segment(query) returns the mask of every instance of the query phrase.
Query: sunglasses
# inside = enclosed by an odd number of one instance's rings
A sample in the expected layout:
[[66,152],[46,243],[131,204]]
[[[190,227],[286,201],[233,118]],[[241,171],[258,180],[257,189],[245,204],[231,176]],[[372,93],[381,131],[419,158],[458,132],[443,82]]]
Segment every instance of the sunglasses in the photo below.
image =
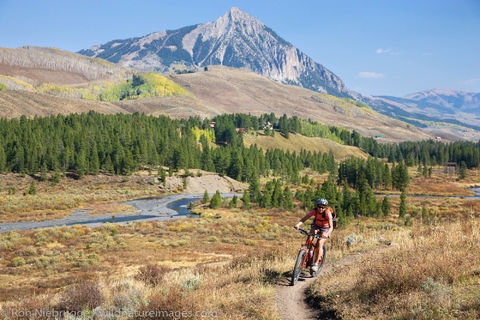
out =
[[321,205],[317,205],[318,208],[325,208],[325,206]]

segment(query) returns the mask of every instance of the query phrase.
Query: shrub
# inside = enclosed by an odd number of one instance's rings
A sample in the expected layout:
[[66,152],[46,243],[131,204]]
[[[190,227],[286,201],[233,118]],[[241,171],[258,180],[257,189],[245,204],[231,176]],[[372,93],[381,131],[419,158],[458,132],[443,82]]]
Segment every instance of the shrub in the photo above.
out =
[[244,244],[250,246],[254,246],[256,245],[256,241],[249,239],[245,239],[244,242]]
[[197,289],[201,286],[202,282],[200,278],[198,277],[191,277],[193,278],[186,279],[182,284],[183,288],[188,291],[193,291]]
[[37,191],[36,188],[35,180],[33,180],[30,185],[28,189],[25,192],[26,196],[27,194],[30,195],[35,195]]
[[146,285],[156,286],[162,283],[166,275],[170,270],[168,267],[160,265],[148,264],[140,268],[134,279],[144,282]]
[[[152,317],[148,319],[157,320],[186,319],[195,319],[195,314],[198,308],[196,303],[192,296],[187,296],[177,287],[172,287],[166,294],[163,292],[159,292],[152,295],[149,300],[148,304],[144,303],[138,310],[140,314],[150,311],[156,311]],[[190,311],[191,315],[185,317],[180,313],[183,311]]]
[[212,237],[209,237],[208,242],[218,242],[218,238],[214,236],[210,236]]
[[212,198],[210,202],[210,208],[215,209],[217,209],[221,204],[221,196],[219,190],[217,190],[215,194]]
[[[17,303],[5,305],[0,310],[0,314],[2,315],[2,319],[27,319],[44,320],[48,320],[52,319],[51,313],[52,309],[52,305],[51,302],[53,297],[49,295],[38,296],[26,297]],[[20,315],[33,315],[29,318],[25,317],[20,317]]]
[[202,204],[206,204],[210,199],[209,200],[209,195],[207,190],[205,190],[202,201]]
[[81,311],[85,309],[93,309],[102,304],[106,300],[99,286],[96,282],[90,281],[74,286],[70,287],[65,290],[61,296],[58,306],[60,310],[69,311]]
[[15,267],[21,266],[25,264],[25,262],[24,258],[20,257],[16,257],[11,260],[11,264],[14,268]]

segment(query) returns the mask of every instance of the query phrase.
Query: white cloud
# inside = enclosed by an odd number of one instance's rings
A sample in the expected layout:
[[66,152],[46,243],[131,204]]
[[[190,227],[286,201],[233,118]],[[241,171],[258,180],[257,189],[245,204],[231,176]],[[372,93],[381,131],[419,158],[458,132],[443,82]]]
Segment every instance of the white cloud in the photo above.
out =
[[376,50],[376,53],[379,54],[384,54],[391,53],[394,51],[390,48],[386,49],[380,48]]
[[478,84],[479,82],[480,84],[480,78],[472,78],[474,79],[470,79],[462,82],[463,85],[473,86]]
[[382,79],[384,78],[384,74],[375,72],[360,72],[358,75],[359,78],[374,79]]

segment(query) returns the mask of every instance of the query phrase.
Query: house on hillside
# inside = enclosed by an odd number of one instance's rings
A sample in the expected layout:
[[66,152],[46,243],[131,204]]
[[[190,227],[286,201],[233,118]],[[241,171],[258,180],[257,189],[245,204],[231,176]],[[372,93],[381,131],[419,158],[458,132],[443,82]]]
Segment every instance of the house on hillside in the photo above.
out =
[[215,128],[215,126],[216,122],[214,121],[213,121],[210,123],[210,127]]
[[245,128],[236,128],[237,135],[238,133],[242,133],[242,134],[246,132]]
[[267,122],[263,124],[263,130],[270,129],[268,130],[272,130],[274,129],[274,125],[271,123],[267,121]]

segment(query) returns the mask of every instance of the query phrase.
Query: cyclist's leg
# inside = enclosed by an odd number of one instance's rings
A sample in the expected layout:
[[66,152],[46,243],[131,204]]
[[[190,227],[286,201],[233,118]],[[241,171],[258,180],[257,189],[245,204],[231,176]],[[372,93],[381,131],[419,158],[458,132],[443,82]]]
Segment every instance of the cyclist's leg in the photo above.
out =
[[318,230],[318,227],[313,223],[312,225],[311,223],[311,228],[309,234],[309,240],[313,241],[314,239],[313,237],[317,234]]
[[323,255],[323,245],[326,243],[327,239],[318,239],[317,244],[318,255],[316,256],[315,263],[319,264],[318,263],[320,259]]
[[[323,255],[323,245],[326,243],[327,239],[318,239],[317,243],[316,243],[318,254],[315,258],[314,264],[315,263],[319,264],[318,263],[320,259]],[[320,230],[322,237],[328,230],[328,228],[321,228]]]

